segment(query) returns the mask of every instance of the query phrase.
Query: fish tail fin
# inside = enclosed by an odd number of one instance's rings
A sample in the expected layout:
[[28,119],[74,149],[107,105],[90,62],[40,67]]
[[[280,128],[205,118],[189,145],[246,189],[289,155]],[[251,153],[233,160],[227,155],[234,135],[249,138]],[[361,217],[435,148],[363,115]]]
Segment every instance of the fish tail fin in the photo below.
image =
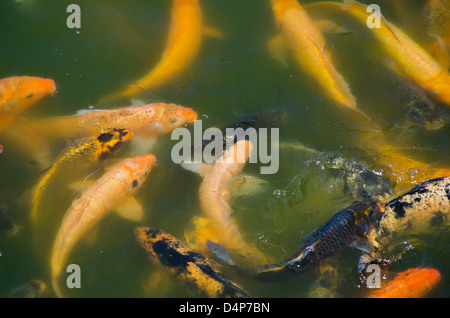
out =
[[58,276],[53,276],[52,279],[52,285],[55,293],[58,298],[63,298],[63,297],[58,281]]

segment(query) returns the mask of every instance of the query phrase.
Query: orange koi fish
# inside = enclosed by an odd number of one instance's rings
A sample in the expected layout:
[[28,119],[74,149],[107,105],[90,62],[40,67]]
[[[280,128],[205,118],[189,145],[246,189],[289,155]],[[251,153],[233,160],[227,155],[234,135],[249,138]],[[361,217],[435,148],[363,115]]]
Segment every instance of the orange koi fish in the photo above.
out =
[[421,298],[425,296],[438,284],[441,279],[441,275],[436,269],[428,268],[417,268],[409,269],[396,275],[394,278],[379,289],[375,290],[367,296],[369,298]]
[[269,42],[269,48],[274,55],[280,56],[282,54],[275,52],[289,47],[295,61],[302,70],[310,75],[318,86],[320,91],[325,92],[329,97],[340,105],[356,110],[357,108],[356,101],[343,77],[339,74],[332,64],[330,56],[325,50],[325,39],[302,6],[295,0],[272,0],[272,7],[274,12],[277,25],[281,28],[281,34]]
[[63,116],[45,119],[35,122],[36,130],[49,137],[66,137],[70,138],[81,137],[89,137],[103,133],[108,129],[112,127],[126,127],[130,129],[135,136],[154,137],[171,132],[174,129],[187,123],[191,123],[197,119],[197,113],[190,108],[179,106],[174,104],[158,103],[143,105],[135,105],[117,109],[105,110],[92,110],[70,116]]
[[199,189],[199,197],[202,211],[210,228],[207,234],[212,234],[216,237],[211,237],[201,238],[200,245],[204,247],[207,239],[223,245],[229,251],[245,257],[247,261],[256,264],[266,263],[268,258],[253,244],[246,242],[239,229],[238,225],[231,215],[233,211],[229,203],[230,197],[231,186],[234,185],[233,180],[236,176],[239,176],[247,161],[253,146],[250,141],[244,140],[240,140],[228,149],[223,156],[210,166],[205,166],[203,173],[203,180]]
[[68,257],[69,253],[80,238],[109,213],[114,210],[123,217],[135,221],[139,221],[143,215],[143,211],[139,204],[134,198],[134,196],[146,180],[152,168],[156,163],[156,159],[154,155],[146,155],[133,158],[127,159],[118,164],[113,166],[100,178],[84,191],[78,199],[74,200],[65,215],[53,245],[53,250],[51,260],[51,269],[54,289],[57,295],[61,297],[61,291],[58,285],[57,280],[62,270],[64,262]]
[[[101,100],[100,103],[123,97],[130,97],[142,91],[142,88],[147,90],[163,84],[175,77],[193,61],[198,54],[204,33],[202,11],[198,0],[174,0],[171,15],[171,23],[166,48],[159,63],[152,71],[133,84],[128,89]],[[210,36],[221,37],[218,31],[210,30],[206,30]]]
[[17,115],[25,110],[48,94],[54,95],[56,88],[53,80],[38,77],[18,76],[5,78],[0,80],[0,131],[6,128],[10,124],[12,123]]
[[308,11],[311,10],[327,15],[328,19],[335,20],[335,15],[340,15],[345,12],[355,18],[358,22],[370,31],[379,43],[387,55],[392,59],[394,63],[393,67],[400,73],[413,81],[429,93],[435,99],[450,106],[450,73],[440,65],[430,54],[407,35],[391,23],[381,16],[381,24],[380,28],[367,28],[367,21],[371,13],[370,9],[368,13],[366,6],[355,1],[347,1],[346,3],[332,2],[318,2],[307,6]]

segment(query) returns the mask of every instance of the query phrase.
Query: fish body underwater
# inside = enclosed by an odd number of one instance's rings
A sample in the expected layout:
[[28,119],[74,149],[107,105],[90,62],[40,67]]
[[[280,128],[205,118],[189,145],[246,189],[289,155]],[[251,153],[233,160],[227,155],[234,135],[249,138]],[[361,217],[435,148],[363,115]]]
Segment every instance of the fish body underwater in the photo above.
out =
[[158,260],[161,265],[178,278],[196,287],[209,297],[216,298],[247,298],[248,296],[237,284],[221,273],[214,270],[209,261],[201,254],[191,250],[181,241],[169,234],[159,229],[144,227],[138,227],[135,231],[138,240],[147,253]]
[[249,263],[265,263],[267,260],[266,256],[253,244],[247,242],[240,230],[235,218],[231,215],[233,211],[230,205],[230,185],[234,185],[232,181],[235,177],[239,176],[244,167],[252,149],[252,143],[247,140],[239,140],[224,153],[224,155],[210,166],[206,166],[206,171],[203,176],[203,180],[199,188],[199,197],[201,207],[204,217],[210,221],[210,224],[216,234],[216,238],[208,238],[213,241],[216,240],[226,248],[232,252],[236,251],[240,255],[244,257]]
[[133,134],[131,130],[127,129],[117,129],[109,129],[95,137],[81,141],[76,145],[68,148],[57,158],[50,168],[47,169],[41,177],[34,191],[31,203],[32,207],[31,212],[31,218],[35,221],[38,216],[38,212],[42,196],[45,191],[48,184],[55,176],[61,173],[67,174],[67,170],[72,171],[77,165],[88,166],[92,163],[99,163],[107,158],[112,156],[129,141],[133,138]]
[[397,274],[394,278],[379,289],[376,289],[367,296],[369,298],[421,298],[426,296],[441,280],[441,275],[438,270],[431,268],[423,268],[419,267],[417,268],[412,268]]
[[309,236],[305,240],[304,244],[292,257],[285,261],[275,264],[262,266],[249,271],[257,278],[266,279],[276,279],[289,276],[293,274],[303,273],[317,266],[323,261],[341,251],[345,248],[359,241],[363,241],[367,232],[373,227],[377,218],[384,211],[384,204],[379,200],[375,198],[357,202],[337,213]]
[[151,72],[138,80],[127,89],[105,98],[100,101],[100,103],[123,97],[131,97],[139,93],[144,89],[149,90],[166,83],[175,77],[189,65],[197,56],[201,46],[203,35],[203,18],[199,0],[174,0],[171,15],[171,23],[166,48],[159,63]]
[[335,20],[337,16],[342,18],[342,14],[355,18],[363,28],[369,30],[385,53],[392,61],[392,66],[397,72],[410,79],[429,93],[432,98],[440,102],[450,106],[450,75],[447,70],[440,65],[428,52],[401,30],[381,16],[381,20],[380,27],[369,29],[367,23],[371,10],[368,10],[367,6],[354,1],[348,1],[344,3],[323,1],[306,6],[307,12],[314,11],[324,15],[331,20]]
[[70,252],[81,237],[109,213],[115,211],[122,216],[133,221],[139,221],[143,215],[143,210],[134,198],[134,195],[143,185],[156,162],[155,156],[150,154],[133,158],[126,159],[108,169],[105,174],[84,190],[79,198],[74,200],[65,214],[54,242],[51,260],[51,267],[53,287],[57,295],[61,298],[62,294],[58,284],[58,277],[62,270],[64,262],[68,257]]
[[3,130],[13,122],[18,115],[47,95],[53,95],[56,90],[55,82],[51,79],[37,77],[23,76],[14,76],[6,78],[0,80],[0,131]]
[[377,221],[375,227],[371,229],[367,235],[369,243],[376,248],[374,250],[380,250],[386,244],[394,238],[396,234],[403,233],[411,230],[414,234],[435,231],[438,226],[448,226],[450,218],[450,177],[443,177],[441,178],[431,179],[416,186],[411,190],[393,199],[387,203],[384,212]]
[[84,137],[89,137],[97,135],[112,127],[125,127],[131,130],[135,136],[154,137],[171,132],[174,129],[187,123],[191,123],[197,119],[197,113],[190,108],[166,103],[154,103],[143,105],[134,105],[120,108],[107,110],[92,110],[70,116],[62,116],[45,119],[35,122],[34,126],[37,131],[49,137],[71,138]]
[[352,94],[348,84],[335,68],[332,63],[330,55],[325,50],[325,41],[324,37],[320,31],[315,25],[303,7],[295,0],[271,0],[272,7],[277,27],[281,28],[281,34],[268,43],[274,55],[281,55],[275,51],[281,51],[286,48],[289,48],[295,61],[301,70],[309,75],[320,90],[330,98],[336,102],[338,106],[357,110],[357,103],[355,98]]

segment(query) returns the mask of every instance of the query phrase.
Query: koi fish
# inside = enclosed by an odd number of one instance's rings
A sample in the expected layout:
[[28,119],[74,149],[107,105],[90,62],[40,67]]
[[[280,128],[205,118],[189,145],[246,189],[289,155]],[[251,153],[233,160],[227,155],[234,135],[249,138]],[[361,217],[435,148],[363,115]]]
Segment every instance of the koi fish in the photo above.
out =
[[[197,56],[201,46],[203,36],[205,32],[203,25],[202,11],[198,0],[174,0],[171,15],[171,23],[166,48],[158,65],[149,73],[130,86],[128,89],[105,98],[100,101],[101,103],[118,98],[132,96],[142,91],[142,88],[147,90],[163,84],[175,77],[193,61]],[[217,37],[221,37],[218,31],[206,30],[207,34]]]
[[[425,90],[435,99],[450,106],[450,74],[424,49],[407,35],[391,23],[381,16],[381,27],[369,29],[387,55],[392,59],[394,63],[393,68],[401,74],[410,79]],[[312,10],[329,16],[326,18],[334,20],[336,14],[348,13],[366,28],[368,19],[370,15],[370,9],[368,12],[366,6],[355,1],[347,1],[346,3],[330,2],[324,2],[312,3],[306,7],[308,11]]]
[[39,132],[47,136],[73,138],[94,136],[104,132],[111,127],[126,127],[132,131],[134,136],[154,137],[171,132],[174,129],[187,123],[191,123],[197,119],[197,113],[190,108],[179,106],[174,104],[156,103],[143,105],[135,105],[116,109],[106,110],[96,110],[88,111],[70,116],[63,116],[45,119],[38,121],[35,125],[35,129]]
[[154,155],[146,155],[127,159],[113,166],[100,178],[84,191],[78,199],[74,200],[64,216],[63,220],[53,245],[53,250],[51,258],[51,268],[53,288],[58,296],[62,296],[57,280],[62,270],[64,262],[68,257],[71,250],[79,239],[110,212],[114,210],[123,217],[135,221],[139,221],[143,215],[143,211],[138,202],[134,199],[134,195],[142,187],[148,176],[152,168],[156,163],[156,159]]
[[310,75],[321,91],[326,93],[332,100],[336,101],[338,105],[357,110],[357,104],[355,98],[352,94],[348,84],[335,68],[328,53],[325,50],[325,39],[302,6],[295,0],[271,0],[277,26],[281,29],[281,33],[269,42],[269,50],[280,59],[283,55],[282,51],[289,48],[295,61],[302,71]]
[[366,297],[371,298],[421,298],[427,295],[441,280],[441,276],[438,270],[430,268],[423,268],[419,267],[417,268],[412,268],[397,274],[394,278],[379,289],[373,291]]
[[377,221],[376,225],[367,235],[370,244],[375,247],[375,250],[380,250],[382,246],[393,239],[396,234],[411,230],[415,233],[425,232],[429,232],[441,225],[449,225],[450,205],[450,177],[443,177],[426,181],[421,184],[416,186],[411,190],[393,199],[386,204],[385,211]]
[[16,76],[5,78],[0,80],[0,131],[3,130],[13,122],[17,115],[29,108],[32,105],[44,97],[49,94],[53,95],[56,90],[55,84],[53,80],[44,78],[24,76]]
[[423,28],[423,34],[424,40],[423,47],[434,56],[445,69],[448,69],[450,62],[449,52],[450,52],[450,0],[428,0],[425,5],[422,12]]
[[445,126],[445,121],[440,116],[436,106],[428,97],[420,87],[399,75],[394,75],[397,83],[396,92],[402,104],[407,108],[408,116],[412,121],[422,126],[427,130],[436,130]]
[[[363,200],[373,197],[382,200],[392,196],[393,190],[390,184],[382,177],[370,169],[365,163],[359,162],[346,158],[341,155],[336,153],[326,152],[306,146],[300,143],[289,142],[280,143],[280,148],[298,150],[312,155],[308,165],[313,175],[317,176],[317,172],[314,167],[318,167],[322,170],[326,170],[332,179],[332,183],[335,188],[343,189],[344,193],[351,195],[355,200]],[[298,176],[291,181],[292,187],[298,187],[299,183]]]
[[31,218],[36,221],[38,214],[39,207],[43,193],[47,185],[54,176],[60,172],[67,173],[67,170],[73,169],[73,164],[77,162],[83,162],[83,167],[93,162],[100,162],[113,155],[134,136],[130,129],[110,129],[94,138],[89,138],[79,143],[78,145],[70,147],[61,154],[55,161],[53,165],[44,172],[37,185],[33,195],[31,203],[32,207],[31,212]]
[[[246,242],[240,231],[236,222],[232,216],[232,209],[229,202],[231,187],[233,179],[239,175],[244,167],[252,149],[252,145],[250,141],[244,140],[240,140],[230,147],[226,153],[210,166],[205,166],[202,173],[203,180],[199,188],[199,197],[202,211],[204,216],[210,223],[212,230],[216,235],[216,237],[207,238],[212,241],[217,241],[231,251],[243,256],[247,262],[267,262],[267,257],[253,244]],[[206,238],[198,244],[205,246]]]
[[352,246],[366,248],[358,242],[364,242],[366,233],[375,225],[375,221],[382,213],[384,209],[384,204],[378,199],[372,198],[372,199],[356,202],[350,206],[338,212],[309,236],[305,240],[304,244],[292,257],[285,261],[276,264],[266,265],[250,270],[259,278],[275,278],[296,273],[302,273],[309,270],[315,265],[343,250],[345,247]]
[[159,229],[144,227],[140,227],[134,230],[139,242],[149,255],[157,259],[161,265],[179,278],[193,285],[208,296],[214,298],[222,297],[241,298],[248,298],[249,296],[238,285],[223,274],[214,270],[209,260],[199,253],[192,251],[181,241],[169,234]]

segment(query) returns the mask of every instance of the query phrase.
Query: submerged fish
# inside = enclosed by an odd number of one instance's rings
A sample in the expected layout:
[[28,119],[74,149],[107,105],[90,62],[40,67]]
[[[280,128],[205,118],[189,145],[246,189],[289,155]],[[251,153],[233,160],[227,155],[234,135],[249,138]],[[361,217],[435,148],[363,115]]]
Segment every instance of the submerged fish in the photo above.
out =
[[16,225],[13,219],[10,214],[8,207],[3,205],[0,205],[0,231],[2,230],[6,231],[9,235],[13,235],[17,234],[17,233],[20,228],[20,227]]
[[423,268],[419,267],[417,268],[412,268],[397,274],[394,278],[379,289],[376,289],[367,296],[369,298],[420,298],[425,296],[441,281],[441,276],[438,270],[430,268]]
[[445,121],[440,116],[439,111],[435,104],[431,101],[425,93],[420,87],[409,81],[401,76],[396,76],[396,84],[397,82],[396,92],[402,103],[406,108],[408,113],[408,117],[414,122],[422,126],[427,130],[434,130],[439,129],[445,126]]
[[320,264],[323,261],[343,250],[345,247],[352,246],[366,248],[362,242],[364,242],[366,234],[374,225],[377,218],[383,212],[384,204],[379,200],[375,198],[357,202],[337,213],[309,236],[305,240],[304,245],[290,258],[282,262],[276,264],[266,265],[249,270],[249,273],[263,279],[272,278],[277,278],[292,274],[305,272]]
[[51,137],[64,137],[68,138],[79,137],[90,137],[99,134],[112,127],[126,127],[132,131],[135,136],[154,137],[171,132],[174,129],[187,123],[191,123],[197,119],[197,113],[190,108],[179,106],[174,104],[158,103],[143,105],[135,105],[117,109],[105,110],[94,110],[70,116],[63,116],[46,119],[41,120],[35,123],[36,130],[45,135]]
[[10,293],[7,298],[38,298],[43,296],[47,291],[47,287],[46,283],[40,280],[33,280],[17,288],[10,292]]
[[[268,258],[253,244],[247,242],[242,234],[236,221],[232,215],[233,210],[230,205],[230,186],[233,185],[232,180],[239,175],[244,167],[252,149],[252,145],[250,141],[246,140],[240,140],[228,149],[220,159],[215,162],[210,166],[205,166],[203,174],[203,180],[199,188],[199,195],[200,203],[203,214],[210,222],[212,228],[216,235],[216,238],[208,238],[213,241],[216,240],[226,248],[232,252],[237,252],[237,254],[243,256],[248,263],[266,263]],[[199,242],[204,244],[206,242]]]
[[423,8],[422,15],[423,24],[422,26],[424,47],[440,62],[443,67],[448,69],[450,62],[450,1],[448,0],[428,0]]
[[[166,48],[158,65],[149,73],[130,86],[128,89],[101,100],[101,103],[114,99],[122,97],[130,97],[140,92],[144,89],[148,90],[166,83],[176,76],[188,66],[197,56],[200,49],[203,36],[205,32],[203,25],[202,11],[198,0],[174,0],[171,15],[171,23]],[[210,31],[209,34],[220,37],[219,32]]]
[[450,74],[424,49],[407,35],[391,23],[381,16],[381,23],[379,28],[367,29],[367,23],[371,11],[366,6],[355,1],[348,1],[344,3],[323,1],[311,4],[306,7],[308,11],[318,12],[323,15],[326,15],[328,19],[335,20],[336,14],[341,15],[346,13],[357,20],[363,27],[371,32],[387,55],[391,58],[394,63],[393,67],[396,71],[410,79],[427,91],[432,97],[441,102],[450,105]]
[[419,185],[415,186],[412,190],[393,199],[386,204],[385,211],[376,222],[376,226],[368,232],[367,236],[371,245],[378,251],[386,244],[393,239],[396,234],[403,233],[408,230],[417,233],[429,232],[433,231],[439,226],[446,226],[450,224],[450,177],[444,177],[426,181]]
[[53,250],[51,260],[51,268],[53,284],[53,288],[58,296],[62,296],[57,280],[62,270],[63,265],[72,249],[78,240],[90,229],[109,213],[115,211],[122,216],[133,221],[139,221],[143,215],[143,211],[138,202],[135,200],[134,195],[142,186],[146,180],[152,168],[156,163],[156,159],[154,155],[146,155],[138,157],[127,159],[113,166],[107,170],[103,176],[96,181],[83,192],[80,197],[72,202],[72,204],[65,214],[53,246]]
[[325,39],[302,6],[295,0],[272,0],[272,6],[277,26],[281,29],[281,33],[269,43],[269,47],[274,54],[280,56],[279,52],[286,48],[289,48],[295,61],[304,72],[310,75],[320,90],[339,105],[350,109],[357,110],[357,105],[356,100],[352,94],[348,84],[335,68],[328,53],[325,50]]
[[160,264],[180,279],[185,281],[193,285],[208,296],[214,298],[221,297],[242,298],[246,298],[249,296],[234,282],[221,273],[214,270],[210,262],[202,255],[189,249],[184,243],[171,235],[158,229],[143,227],[139,227],[135,231],[138,240],[147,253],[158,260]]
[[[357,162],[351,159],[346,158],[339,154],[335,153],[320,151],[320,150],[305,146],[299,143],[285,142],[280,144],[280,148],[298,150],[312,155],[312,159],[308,160],[308,167],[311,174],[317,176],[317,168],[328,171],[327,178],[331,178],[330,182],[336,189],[343,189],[344,193],[351,195],[355,200],[363,200],[373,197],[381,200],[386,199],[392,196],[393,190],[390,184],[381,176],[373,171],[364,162]],[[299,187],[298,176],[290,183],[294,187]],[[303,178],[303,175],[299,177]]]
[[36,221],[42,196],[48,184],[57,174],[62,173],[66,174],[75,168],[74,164],[80,164],[84,167],[88,166],[92,163],[98,163],[113,155],[133,137],[133,133],[128,129],[109,129],[96,137],[81,141],[79,144],[68,148],[57,158],[50,168],[47,169],[41,177],[34,192],[31,203],[31,218]]
[[13,122],[17,115],[25,110],[48,94],[53,95],[56,89],[54,81],[52,79],[48,79],[37,77],[19,76],[5,78],[0,80],[0,131],[4,130],[9,125]]

